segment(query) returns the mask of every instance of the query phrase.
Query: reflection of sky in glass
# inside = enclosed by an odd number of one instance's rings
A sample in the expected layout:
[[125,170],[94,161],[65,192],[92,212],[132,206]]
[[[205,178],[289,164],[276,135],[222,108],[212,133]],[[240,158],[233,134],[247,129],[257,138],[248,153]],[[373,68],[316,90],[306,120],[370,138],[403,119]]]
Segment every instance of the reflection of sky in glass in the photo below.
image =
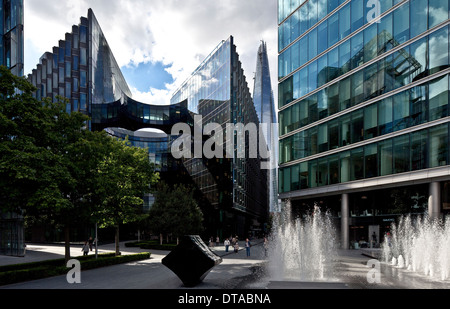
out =
[[188,109],[193,112],[198,113],[198,103],[205,100],[218,101],[226,101],[230,99],[230,93],[231,49],[230,39],[227,40],[220,43],[215,49],[211,55],[207,57],[204,61],[184,84],[176,91],[171,100],[171,104],[178,103],[186,99],[188,100]]

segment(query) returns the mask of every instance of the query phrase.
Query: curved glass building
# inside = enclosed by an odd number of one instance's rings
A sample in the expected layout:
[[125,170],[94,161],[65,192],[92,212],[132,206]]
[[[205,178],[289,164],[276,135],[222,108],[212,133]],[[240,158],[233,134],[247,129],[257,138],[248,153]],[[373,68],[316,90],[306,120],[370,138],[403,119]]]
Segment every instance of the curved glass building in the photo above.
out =
[[355,0],[279,0],[279,96],[278,100],[280,127],[279,193],[282,199],[290,199],[296,211],[302,211],[315,204],[322,205],[331,211],[341,227],[341,245],[347,248],[360,241],[369,241],[369,234],[376,233],[379,241],[399,214],[427,212],[432,218],[450,212],[449,103],[450,64],[449,59],[449,0],[381,0],[377,1]]
[[[176,159],[172,156],[171,147],[178,135],[172,135],[172,126],[179,123],[187,124],[191,128],[195,127],[194,120],[195,116],[201,116],[204,123],[226,123],[259,124],[258,117],[252,100],[232,37],[220,43],[175,94],[168,105],[150,105],[132,99],[131,93],[97,20],[91,8],[86,19],[82,17],[79,24],[72,27],[72,31],[50,52],[45,53],[37,66],[27,78],[37,89],[35,95],[38,100],[47,97],[56,100],[59,95],[68,99],[66,108],[67,112],[81,112],[91,117],[87,127],[94,131],[105,130],[112,136],[123,139],[127,137],[132,145],[148,149],[150,160],[155,163],[162,179],[170,183],[183,183],[194,184],[198,190],[198,201],[204,213],[206,233],[210,236],[228,237],[232,234],[247,235],[250,230],[256,231],[260,230],[267,217],[267,196],[266,171],[260,168],[260,158],[208,158]],[[152,197],[147,195],[144,207],[149,208]],[[233,149],[233,151],[248,151],[248,143],[245,149]],[[160,132],[146,130],[146,128],[158,129]],[[234,132],[240,134],[245,132]]]

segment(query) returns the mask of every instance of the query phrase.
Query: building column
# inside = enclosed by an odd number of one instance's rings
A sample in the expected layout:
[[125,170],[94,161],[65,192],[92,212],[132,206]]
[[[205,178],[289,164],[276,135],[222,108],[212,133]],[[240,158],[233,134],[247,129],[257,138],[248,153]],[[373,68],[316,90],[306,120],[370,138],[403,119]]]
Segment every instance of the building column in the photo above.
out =
[[344,249],[349,249],[349,195],[347,194],[342,194],[341,199],[341,248]]
[[431,182],[429,186],[428,210],[428,212],[430,219],[436,219],[440,218],[441,210],[441,192],[440,183],[438,182]]

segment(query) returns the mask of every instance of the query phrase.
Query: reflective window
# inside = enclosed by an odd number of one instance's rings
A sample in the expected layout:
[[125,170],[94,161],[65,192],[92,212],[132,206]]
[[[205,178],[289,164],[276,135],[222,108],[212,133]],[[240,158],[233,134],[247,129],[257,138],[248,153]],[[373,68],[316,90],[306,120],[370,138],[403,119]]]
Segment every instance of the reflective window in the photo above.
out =
[[400,173],[407,172],[411,169],[409,168],[410,158],[410,148],[409,135],[404,135],[393,139],[394,169],[394,173]]
[[442,125],[440,126],[434,127],[430,129],[429,137],[430,143],[430,167],[434,167],[443,166],[448,164],[448,137],[449,139],[448,132],[448,125]]
[[446,76],[430,82],[429,87],[429,120],[431,121],[442,118],[448,116],[449,92],[449,80],[448,75]]

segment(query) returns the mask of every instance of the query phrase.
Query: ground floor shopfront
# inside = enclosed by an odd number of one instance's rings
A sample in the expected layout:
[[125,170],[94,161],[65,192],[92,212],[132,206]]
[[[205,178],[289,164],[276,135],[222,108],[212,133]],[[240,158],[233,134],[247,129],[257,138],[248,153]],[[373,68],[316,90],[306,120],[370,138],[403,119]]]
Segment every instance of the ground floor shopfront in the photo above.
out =
[[352,249],[368,247],[379,247],[384,240],[387,233],[391,230],[392,224],[398,222],[402,216],[409,215],[413,217],[428,215],[433,218],[446,218],[450,213],[450,180],[442,179],[434,181],[411,182],[396,185],[378,186],[350,190],[330,194],[326,192],[312,196],[306,196],[301,198],[289,197],[294,215],[300,216],[304,213],[311,212],[315,206],[319,206],[322,213],[326,212],[333,221],[341,248]]

